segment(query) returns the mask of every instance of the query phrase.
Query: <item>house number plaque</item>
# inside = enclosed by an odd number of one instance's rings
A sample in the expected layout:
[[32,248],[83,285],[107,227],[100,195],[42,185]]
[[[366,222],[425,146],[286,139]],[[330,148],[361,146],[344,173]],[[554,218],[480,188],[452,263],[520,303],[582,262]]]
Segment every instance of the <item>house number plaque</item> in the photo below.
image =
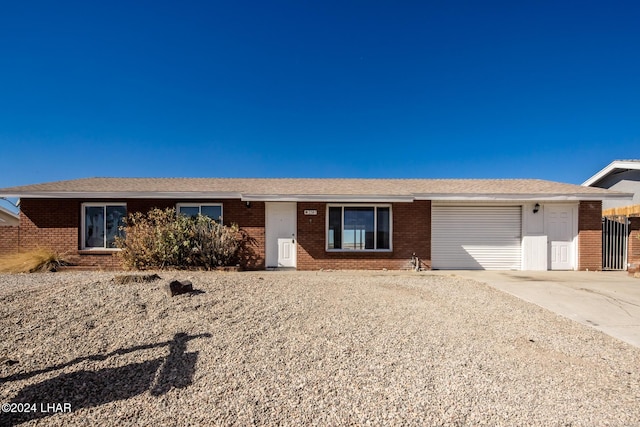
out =
[[304,215],[317,215],[317,210],[313,209],[308,209],[310,210],[304,210]]

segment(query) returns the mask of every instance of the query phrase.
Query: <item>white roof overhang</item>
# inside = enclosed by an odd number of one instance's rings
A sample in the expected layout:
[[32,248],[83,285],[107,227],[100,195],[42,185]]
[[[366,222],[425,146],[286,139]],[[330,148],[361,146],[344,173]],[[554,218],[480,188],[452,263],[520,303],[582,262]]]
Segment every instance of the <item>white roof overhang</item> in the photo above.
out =
[[305,202],[365,203],[409,203],[416,200],[451,201],[566,201],[591,200],[631,200],[634,195],[630,193],[590,194],[583,193],[567,194],[463,194],[448,193],[403,195],[342,195],[320,194],[316,195],[300,194],[244,194],[236,192],[62,192],[34,191],[15,194],[1,194],[5,197],[67,199],[84,199],[88,200],[111,199],[173,199],[182,200],[205,199],[241,199],[242,201]]
[[585,181],[581,186],[591,186],[608,175],[615,170],[618,169],[625,170],[623,169],[640,170],[640,161],[626,161],[616,160],[611,163],[606,167]]
[[13,218],[17,220],[19,219],[19,215],[16,213],[12,211],[1,206],[0,207],[0,213],[9,217]]
[[503,194],[499,195],[491,194],[446,194],[416,195],[415,200],[450,201],[521,201],[525,202],[532,201],[559,201],[602,200],[632,200],[633,194],[627,193],[614,193],[612,194],[599,194],[595,195],[583,194]]
[[18,194],[3,194],[4,197],[39,198],[88,199],[164,199],[168,198],[173,199],[238,199],[242,197],[241,193],[229,192],[55,192],[43,191],[41,192],[35,191],[33,192],[22,192]]
[[373,203],[412,202],[416,199],[412,196],[375,195],[326,195],[321,194],[317,195],[273,195],[251,194],[245,194],[241,196],[243,201],[277,201],[300,202],[354,202]]

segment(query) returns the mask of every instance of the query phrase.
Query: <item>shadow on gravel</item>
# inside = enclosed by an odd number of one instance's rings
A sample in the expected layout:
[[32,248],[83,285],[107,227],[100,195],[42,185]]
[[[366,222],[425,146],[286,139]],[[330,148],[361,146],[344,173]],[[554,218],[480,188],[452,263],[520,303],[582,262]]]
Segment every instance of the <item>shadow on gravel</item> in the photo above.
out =
[[76,359],[70,362],[30,373],[18,374],[0,379],[0,383],[28,378],[35,375],[60,369],[87,360],[105,360],[109,357],[130,353],[136,351],[169,346],[169,356],[162,357],[138,363],[133,363],[117,368],[107,368],[94,371],[81,370],[70,373],[64,373],[50,379],[23,388],[8,405],[16,404],[13,408],[21,412],[5,412],[0,415],[0,426],[10,426],[62,412],[71,412],[82,408],[93,407],[119,400],[127,399],[149,391],[154,396],[160,396],[168,392],[173,388],[184,388],[191,385],[199,352],[186,353],[187,341],[198,338],[208,338],[212,335],[208,333],[189,336],[185,333],[179,333],[170,341],[116,350],[106,355],[94,355]]

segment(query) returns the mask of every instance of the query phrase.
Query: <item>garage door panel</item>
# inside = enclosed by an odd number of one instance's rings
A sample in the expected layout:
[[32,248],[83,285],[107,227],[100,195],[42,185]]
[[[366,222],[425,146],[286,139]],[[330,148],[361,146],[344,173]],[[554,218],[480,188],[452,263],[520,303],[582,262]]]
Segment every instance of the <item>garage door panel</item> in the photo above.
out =
[[435,206],[432,213],[432,267],[438,269],[484,269],[507,270],[521,268],[521,206],[499,207],[453,207]]

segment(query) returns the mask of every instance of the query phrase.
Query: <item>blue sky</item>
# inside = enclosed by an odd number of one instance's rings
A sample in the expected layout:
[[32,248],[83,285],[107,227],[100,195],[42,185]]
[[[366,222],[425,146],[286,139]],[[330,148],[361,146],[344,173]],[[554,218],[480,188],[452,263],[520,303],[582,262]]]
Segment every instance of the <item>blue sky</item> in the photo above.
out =
[[614,159],[640,158],[640,2],[547,1],[341,1],[31,2],[4,2],[0,16],[0,187],[93,176],[156,177],[339,177],[458,178],[538,178],[579,184]]

